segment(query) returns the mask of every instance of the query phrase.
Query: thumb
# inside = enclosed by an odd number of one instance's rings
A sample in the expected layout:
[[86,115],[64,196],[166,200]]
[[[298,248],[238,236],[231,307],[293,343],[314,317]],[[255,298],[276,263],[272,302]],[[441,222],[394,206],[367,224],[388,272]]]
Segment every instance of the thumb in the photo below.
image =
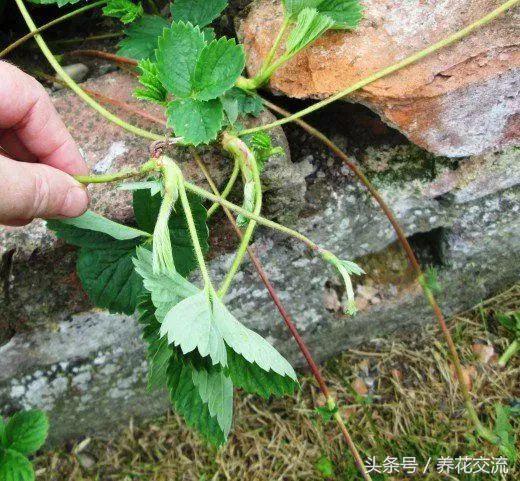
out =
[[11,225],[23,225],[38,217],[44,218],[75,217],[84,213],[88,206],[88,196],[86,188],[66,173],[44,164],[19,162],[0,155],[0,224]]

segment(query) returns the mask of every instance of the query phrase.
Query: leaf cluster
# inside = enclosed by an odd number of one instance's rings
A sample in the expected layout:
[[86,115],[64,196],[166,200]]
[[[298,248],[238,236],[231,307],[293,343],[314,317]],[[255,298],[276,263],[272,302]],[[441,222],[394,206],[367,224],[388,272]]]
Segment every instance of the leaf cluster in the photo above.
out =
[[[155,246],[158,220],[166,195],[157,180],[150,180],[122,186],[133,190],[133,204],[137,227],[121,225],[89,211],[79,218],[47,222],[59,238],[79,247],[78,274],[87,293],[94,303],[113,312],[133,313],[137,307],[144,338],[148,346],[149,388],[168,387],[173,408],[186,419],[187,424],[200,431],[207,440],[216,445],[222,445],[226,440],[232,424],[234,386],[265,397],[292,393],[297,385],[296,375],[290,364],[263,338],[240,323],[232,314],[214,292],[199,288],[185,278],[197,264],[194,252],[194,242],[190,235],[186,214],[180,201],[176,202],[168,220],[168,225],[173,263],[168,269],[156,268],[151,248]],[[188,201],[198,240],[204,253],[208,248],[208,230],[206,224],[206,211],[198,197],[189,194]]]
[[188,424],[197,429],[213,444],[219,445],[225,442],[231,427],[233,408],[233,386],[239,387],[250,393],[254,393],[267,398],[272,395],[279,396],[293,392],[297,383],[294,371],[288,362],[264,339],[238,322],[216,294],[199,289],[176,272],[154,272],[151,253],[143,248],[138,248],[134,261],[136,270],[143,279],[147,295],[139,306],[140,320],[144,327],[144,339],[148,342],[149,388],[168,386],[172,403],[178,412],[184,416]]
[[34,410],[17,412],[5,423],[0,415],[0,480],[5,481],[35,481],[35,474],[32,465],[27,456],[32,454],[42,447],[47,437],[49,427],[49,423],[46,416],[42,411]]

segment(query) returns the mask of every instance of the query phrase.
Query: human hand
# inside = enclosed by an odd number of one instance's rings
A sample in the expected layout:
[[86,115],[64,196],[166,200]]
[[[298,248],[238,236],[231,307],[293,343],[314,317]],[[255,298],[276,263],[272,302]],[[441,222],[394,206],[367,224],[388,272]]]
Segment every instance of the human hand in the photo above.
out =
[[35,218],[46,218],[75,217],[81,215],[88,207],[88,195],[85,188],[70,175],[89,173],[87,167],[75,142],[57,113],[46,91],[36,80],[10,64],[0,61],[0,224],[16,226],[25,225]]

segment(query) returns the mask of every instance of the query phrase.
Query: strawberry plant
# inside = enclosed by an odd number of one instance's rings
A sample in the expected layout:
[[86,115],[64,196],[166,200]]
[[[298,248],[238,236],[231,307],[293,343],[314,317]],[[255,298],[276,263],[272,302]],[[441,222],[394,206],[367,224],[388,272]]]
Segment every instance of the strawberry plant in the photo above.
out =
[[27,456],[32,454],[42,447],[46,439],[49,428],[49,423],[47,417],[43,412],[36,410],[22,411],[16,413],[5,423],[0,415],[0,480],[5,481],[32,481],[36,478],[32,465]]
[[[75,219],[48,222],[58,237],[79,248],[77,270],[86,292],[95,304],[112,312],[138,313],[148,351],[150,389],[167,386],[174,409],[209,441],[219,446],[225,442],[232,425],[234,387],[268,398],[290,394],[299,386],[296,375],[289,363],[265,339],[243,325],[225,305],[225,296],[247,251],[311,368],[327,402],[326,411],[337,422],[364,478],[370,479],[333,399],[314,361],[249,246],[257,224],[280,231],[303,242],[312,253],[334,268],[343,280],[347,297],[346,314],[355,315],[356,309],[351,276],[364,273],[353,261],[340,259],[299,232],[262,217],[262,192],[261,171],[275,150],[266,131],[293,120],[328,145],[355,173],[374,197],[391,222],[444,333],[459,380],[463,378],[457,351],[434,295],[439,286],[433,272],[424,273],[403,232],[386,203],[355,164],[325,136],[301,120],[303,116],[457,41],[519,2],[509,0],[488,15],[439,42],[376,73],[333,96],[292,115],[259,97],[257,90],[268,83],[274,73],[329,30],[356,28],[363,16],[359,0],[282,0],[284,16],[279,32],[258,73],[252,78],[244,77],[245,49],[233,39],[218,38],[210,25],[227,8],[226,0],[173,0],[168,16],[161,16],[154,1],[143,4],[129,0],[106,0],[80,8],[77,12],[100,6],[106,16],[118,18],[126,27],[116,56],[107,57],[138,67],[140,85],[135,97],[163,106],[168,130],[163,136],[133,126],[110,112],[79,86],[64,71],[40,34],[48,25],[37,29],[23,1],[15,0],[32,33],[14,43],[18,45],[33,35],[41,50],[66,85],[104,117],[135,134],[153,141],[150,158],[134,169],[113,174],[76,177],[83,184],[113,182],[132,191],[136,228],[115,223],[90,211]],[[163,146],[174,143],[189,147],[199,165],[197,146],[215,143],[230,157],[234,170],[222,194],[207,191],[186,180],[175,160],[163,154]],[[218,288],[204,261],[208,248],[207,219],[220,205],[225,209],[241,240],[230,268]],[[511,439],[482,426],[464,382],[459,383],[467,411],[479,436],[510,451]],[[249,115],[257,116],[265,106],[285,117],[270,124],[244,129],[241,123]],[[238,176],[244,181],[242,207],[225,200]],[[80,0],[31,0],[35,3],[66,5]],[[196,269],[202,281],[198,284],[188,281],[188,275]],[[502,410],[497,417],[504,426]],[[15,48],[10,45],[0,56]],[[207,211],[205,201],[213,203]]]

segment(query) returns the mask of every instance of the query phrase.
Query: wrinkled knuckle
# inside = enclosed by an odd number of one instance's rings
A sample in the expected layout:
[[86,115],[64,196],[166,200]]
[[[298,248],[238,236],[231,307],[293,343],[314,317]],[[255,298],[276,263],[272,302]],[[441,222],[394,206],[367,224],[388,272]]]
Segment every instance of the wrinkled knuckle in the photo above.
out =
[[46,214],[48,210],[50,205],[51,195],[51,189],[49,181],[45,175],[36,175],[34,179],[34,184],[33,188],[34,196],[32,200],[32,206],[30,206],[29,217],[33,218],[41,216]]

